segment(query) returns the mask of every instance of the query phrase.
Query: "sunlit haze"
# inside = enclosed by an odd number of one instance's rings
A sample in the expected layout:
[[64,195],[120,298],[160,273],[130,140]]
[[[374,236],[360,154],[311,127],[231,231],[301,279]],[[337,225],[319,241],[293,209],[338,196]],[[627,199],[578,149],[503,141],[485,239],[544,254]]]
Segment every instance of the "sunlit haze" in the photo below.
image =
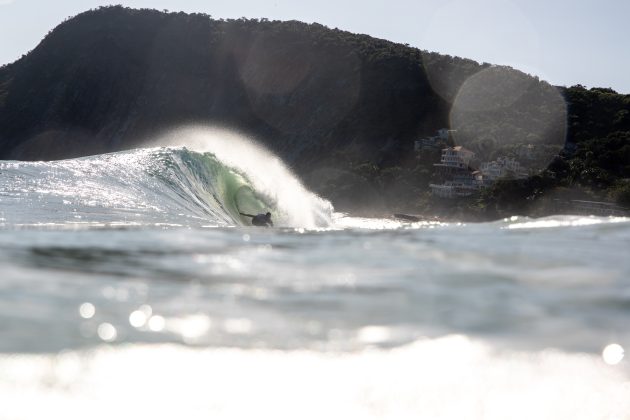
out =
[[[401,0],[391,1],[327,0],[311,1],[255,0],[206,1],[198,0],[128,0],[116,2],[129,7],[207,13],[216,18],[263,18],[315,22],[356,33],[363,33],[431,51],[473,59],[482,62],[509,65],[558,85],[582,84],[591,87],[610,87],[622,93],[630,92],[630,55],[625,44],[630,35],[627,19],[630,14],[630,2],[619,0],[586,1],[500,0]],[[53,2],[38,0],[0,0],[0,64],[10,63],[35,47],[45,34],[66,18],[91,8],[111,4],[111,1],[87,0],[64,0]]]

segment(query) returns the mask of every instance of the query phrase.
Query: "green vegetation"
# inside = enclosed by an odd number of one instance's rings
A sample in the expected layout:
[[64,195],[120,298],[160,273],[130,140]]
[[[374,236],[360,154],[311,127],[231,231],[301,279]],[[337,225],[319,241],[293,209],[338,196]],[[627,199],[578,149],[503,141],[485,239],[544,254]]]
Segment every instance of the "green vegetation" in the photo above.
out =
[[[287,161],[313,190],[330,199],[341,210],[368,213],[408,212],[485,219],[514,214],[545,214],[553,211],[557,197],[611,200],[628,205],[630,97],[605,88],[557,88],[514,69],[428,52],[387,41],[312,24],[251,19],[217,20],[202,14],[169,13],[112,6],[89,11],[61,23],[33,50],[14,63],[0,68],[0,159],[58,159],[136,147],[168,127],[194,122],[234,127],[252,135]],[[413,141],[443,127],[457,128],[456,143],[475,151],[482,161],[515,155],[520,145],[532,144],[544,153],[536,175],[524,180],[502,181],[476,196],[458,200],[440,200],[430,196],[428,185],[436,180],[433,164],[439,161],[439,149],[413,152]]]
[[626,118],[630,105],[630,95],[620,95],[610,89],[595,88],[588,90],[580,85],[561,89],[568,106],[568,116],[567,149],[561,153],[539,174],[524,180],[507,181],[498,183],[483,193],[474,205],[482,210],[479,215],[484,218],[503,217],[513,214],[523,214],[541,216],[557,212],[557,200],[586,200],[612,202],[630,209],[629,191],[630,187],[630,120]]

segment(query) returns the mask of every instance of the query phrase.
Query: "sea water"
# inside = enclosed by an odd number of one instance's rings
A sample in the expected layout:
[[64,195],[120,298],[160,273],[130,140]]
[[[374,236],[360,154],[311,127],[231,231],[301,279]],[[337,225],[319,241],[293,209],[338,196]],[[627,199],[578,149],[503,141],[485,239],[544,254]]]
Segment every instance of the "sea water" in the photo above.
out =
[[[630,419],[630,367],[623,353],[630,343],[630,219],[557,215],[544,219],[512,218],[489,223],[469,224],[358,218],[334,212],[329,202],[307,191],[291,173],[269,153],[244,145],[236,155],[251,153],[256,158],[246,163],[219,150],[156,147],[56,162],[0,162],[0,419],[220,418],[339,419]],[[277,228],[251,228],[238,211],[255,212],[271,209]]]

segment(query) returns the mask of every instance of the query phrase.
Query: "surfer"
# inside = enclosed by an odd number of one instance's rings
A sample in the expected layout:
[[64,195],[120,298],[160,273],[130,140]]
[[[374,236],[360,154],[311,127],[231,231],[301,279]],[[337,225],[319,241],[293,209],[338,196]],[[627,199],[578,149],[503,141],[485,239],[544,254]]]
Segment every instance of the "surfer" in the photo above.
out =
[[244,216],[251,217],[252,219],[252,225],[255,226],[264,226],[266,227],[273,226],[273,223],[271,219],[271,213],[267,211],[266,215],[261,213],[256,215],[252,215],[243,213],[239,213]]

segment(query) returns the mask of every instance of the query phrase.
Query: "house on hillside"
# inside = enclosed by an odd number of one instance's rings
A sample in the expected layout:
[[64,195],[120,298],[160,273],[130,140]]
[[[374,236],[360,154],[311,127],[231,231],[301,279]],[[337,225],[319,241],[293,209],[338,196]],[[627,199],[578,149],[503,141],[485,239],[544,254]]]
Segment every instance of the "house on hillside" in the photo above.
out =
[[506,157],[500,157],[495,161],[487,162],[483,162],[480,167],[480,171],[483,175],[484,180],[493,182],[501,178],[505,178],[509,176],[519,178],[523,178],[527,176],[527,172],[525,168],[523,168],[519,162],[512,158]]
[[441,163],[433,165],[438,168],[461,169],[467,170],[470,164],[471,160],[475,158],[475,153],[467,149],[462,146],[452,147],[446,148],[442,150]]
[[458,175],[451,180],[447,181],[442,184],[429,184],[433,195],[443,198],[452,198],[469,196],[475,193],[484,186],[483,182],[483,178],[479,172],[475,171],[466,175]]
[[470,168],[470,163],[475,157],[475,153],[461,146],[456,146],[443,149],[440,163],[434,165],[439,174],[445,181],[440,184],[429,184],[433,195],[444,198],[452,198],[466,196],[470,195],[477,191],[482,185],[482,176],[477,172],[472,172]]
[[494,161],[481,163],[479,170],[474,171],[471,167],[471,163],[475,158],[475,153],[461,146],[443,149],[440,164],[434,164],[437,174],[444,181],[440,184],[430,184],[431,191],[434,196],[445,198],[452,198],[468,196],[473,194],[483,188],[491,185],[499,179],[508,177],[523,178],[528,176],[528,172],[516,159],[505,156],[499,157]]

